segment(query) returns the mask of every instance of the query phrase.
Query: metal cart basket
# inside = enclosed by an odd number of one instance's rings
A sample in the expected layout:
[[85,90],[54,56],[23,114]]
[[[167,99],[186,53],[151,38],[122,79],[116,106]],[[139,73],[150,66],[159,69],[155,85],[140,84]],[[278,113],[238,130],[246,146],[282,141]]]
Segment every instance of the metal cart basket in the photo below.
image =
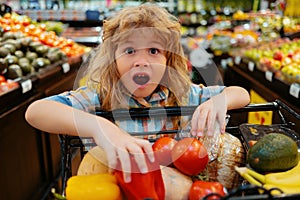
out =
[[[141,108],[132,108],[128,110],[115,110],[112,112],[97,110],[96,115],[104,117],[111,120],[115,120],[114,117],[117,116],[119,121],[120,120],[130,117],[131,119],[136,118],[143,118],[148,117],[155,118],[163,115],[168,117],[175,116],[187,116],[192,115],[197,106],[186,106],[182,107],[173,107]],[[245,113],[264,111],[273,111],[273,117],[277,120],[270,126],[277,126],[293,130],[296,124],[287,120],[287,115],[292,116],[296,120],[300,120],[300,115],[293,110],[281,101],[279,99],[272,102],[257,104],[250,104],[242,108],[228,111],[229,116],[233,116]],[[83,144],[82,140],[91,138],[82,138],[75,136],[59,135],[61,148],[61,157],[62,193],[64,194],[67,180],[72,176],[72,153],[75,147],[80,149],[81,160],[87,151],[87,148],[95,146],[93,142]],[[260,199],[300,199],[300,194],[286,195],[284,194],[273,197],[268,190],[261,194],[257,192],[259,188],[248,185],[241,185],[241,187],[232,190],[229,195],[221,199],[231,199],[229,200],[238,199]],[[243,140],[240,129],[240,124],[235,125],[229,123],[225,131],[237,137],[241,140]],[[155,134],[175,134],[180,130],[168,130],[166,131],[161,131]],[[299,147],[300,145],[300,135],[296,132],[293,133],[297,140]],[[246,141],[242,141],[244,145]],[[153,134],[150,131],[149,134]]]

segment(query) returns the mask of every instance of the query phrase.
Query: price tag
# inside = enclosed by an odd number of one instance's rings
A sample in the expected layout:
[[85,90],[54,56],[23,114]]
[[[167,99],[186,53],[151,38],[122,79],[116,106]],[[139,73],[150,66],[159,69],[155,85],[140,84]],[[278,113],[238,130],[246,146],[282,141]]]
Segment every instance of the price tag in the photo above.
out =
[[63,72],[66,73],[70,71],[70,67],[69,63],[64,63],[62,66]]
[[32,82],[29,78],[28,80],[26,80],[22,82],[21,83],[22,92],[23,94],[31,90],[32,88]]
[[248,67],[249,71],[253,72],[255,67],[255,63],[250,61],[249,63],[248,61]]
[[223,68],[227,67],[227,60],[226,59],[222,59],[221,61],[221,65]]
[[235,64],[238,65],[241,63],[241,57],[240,56],[236,56],[234,60]]
[[266,71],[265,73],[265,77],[268,81],[272,82],[273,74],[274,73],[270,71]]
[[300,89],[300,85],[295,83],[294,83],[290,85],[290,87],[289,91],[290,95],[295,96],[293,97],[299,98]]

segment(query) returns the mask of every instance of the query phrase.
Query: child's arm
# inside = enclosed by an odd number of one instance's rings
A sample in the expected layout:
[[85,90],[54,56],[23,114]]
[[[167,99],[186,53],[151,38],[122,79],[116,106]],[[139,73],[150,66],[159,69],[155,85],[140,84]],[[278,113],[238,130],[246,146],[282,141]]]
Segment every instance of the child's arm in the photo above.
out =
[[38,100],[30,105],[27,110],[25,116],[26,119],[32,126],[48,133],[76,135],[83,137],[93,137],[97,145],[101,146],[106,152],[110,168],[114,170],[117,163],[117,157],[120,160],[123,172],[129,172],[124,174],[124,179],[130,182],[130,174],[131,170],[130,166],[129,152],[133,155],[141,171],[144,172],[148,171],[143,151],[148,155],[149,159],[153,161],[154,159],[152,148],[149,141],[136,138],[131,136],[127,133],[108,120],[104,118],[91,114],[51,100]]
[[202,137],[207,127],[207,134],[212,136],[215,126],[215,122],[219,123],[222,134],[225,132],[226,121],[225,120],[227,110],[235,109],[243,107],[249,104],[250,100],[249,94],[244,88],[236,86],[231,86],[225,88],[221,93],[210,98],[210,99],[198,106],[193,115],[192,122],[192,126],[191,131],[192,135]]

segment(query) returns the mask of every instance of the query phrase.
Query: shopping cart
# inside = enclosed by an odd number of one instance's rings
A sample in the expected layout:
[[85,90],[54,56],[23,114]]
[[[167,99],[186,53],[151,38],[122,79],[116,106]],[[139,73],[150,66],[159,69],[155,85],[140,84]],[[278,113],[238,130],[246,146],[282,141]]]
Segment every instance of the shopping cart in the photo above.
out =
[[[298,133],[294,131],[295,123],[287,120],[287,115],[292,115],[296,120],[300,120],[300,115],[281,101],[276,99],[274,102],[270,102],[258,104],[250,104],[242,108],[228,111],[228,114],[233,118],[242,114],[247,114],[251,112],[273,111],[273,119],[275,120],[273,124],[268,126],[277,128],[279,127],[284,128],[293,132],[295,138],[300,146],[300,137]],[[191,116],[195,110],[197,106],[184,106],[182,107],[174,107],[140,108],[123,109],[115,110],[112,112],[97,110],[95,115],[101,116],[113,121],[116,120],[140,118],[152,118],[164,116],[168,117],[177,116]],[[94,147],[95,144],[91,138],[81,138],[77,136],[59,135],[61,148],[61,166],[62,186],[61,190],[64,195],[67,180],[72,176],[72,156],[74,149],[80,149],[81,160],[90,147]],[[272,198],[274,199],[278,198],[283,199],[300,199],[300,194],[290,195],[285,195],[273,197],[268,190],[263,194],[258,194],[258,190],[261,189],[250,185],[242,185],[239,188],[232,190],[230,194],[225,198],[230,200],[237,199],[268,199]],[[241,124],[233,124],[229,123],[225,131],[241,139],[246,150],[247,149],[247,145],[243,138],[240,130]],[[176,134],[181,130],[167,130],[165,131],[155,132],[155,134]],[[83,144],[82,140],[91,141]],[[153,134],[153,132],[143,133],[144,134]],[[239,196],[243,193],[243,197]],[[246,193],[251,195],[245,195]]]

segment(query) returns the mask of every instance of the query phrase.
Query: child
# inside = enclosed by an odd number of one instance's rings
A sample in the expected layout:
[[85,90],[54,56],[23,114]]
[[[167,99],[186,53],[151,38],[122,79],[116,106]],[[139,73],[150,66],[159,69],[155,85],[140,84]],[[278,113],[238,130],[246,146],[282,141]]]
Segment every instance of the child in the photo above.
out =
[[145,5],[125,8],[103,24],[103,41],[96,50],[94,57],[90,62],[85,75],[88,79],[87,84],[77,89],[36,101],[31,104],[26,112],[26,120],[33,126],[46,132],[58,134],[66,134],[93,138],[97,145],[101,147],[107,154],[108,165],[110,169],[114,169],[119,159],[124,175],[125,182],[130,182],[131,167],[130,162],[130,155],[133,155],[142,174],[148,172],[145,155],[153,162],[154,158],[151,144],[147,139],[146,135],[142,138],[130,136],[129,132],[141,132],[179,129],[179,122],[177,118],[166,119],[162,116],[161,120],[141,119],[112,122],[99,116],[95,116],[95,109],[99,108],[103,110],[114,110],[120,108],[199,105],[193,115],[191,122],[191,135],[202,137],[206,128],[208,136],[213,133],[215,121],[220,124],[221,132],[225,132],[225,117],[227,110],[243,107],[249,103],[249,96],[247,91],[239,87],[232,87],[217,86],[203,87],[193,84],[190,80],[187,68],[187,64],[180,41],[180,25],[177,19],[162,8],[152,5]]

